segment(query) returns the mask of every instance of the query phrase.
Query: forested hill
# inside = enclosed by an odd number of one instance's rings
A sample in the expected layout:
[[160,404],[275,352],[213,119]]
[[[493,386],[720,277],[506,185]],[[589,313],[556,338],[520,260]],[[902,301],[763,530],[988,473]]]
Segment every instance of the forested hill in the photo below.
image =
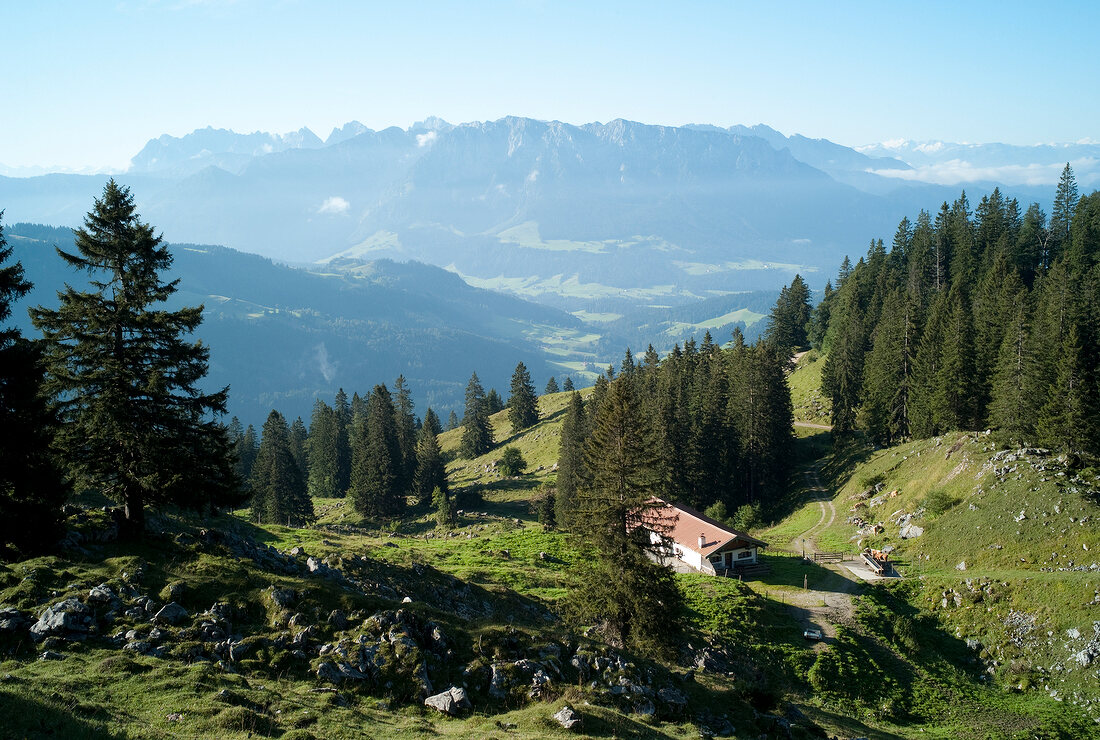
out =
[[[549,375],[563,372],[539,344],[540,332],[575,333],[581,322],[565,312],[466,284],[451,272],[415,262],[399,263],[388,260],[358,263],[355,270],[312,272],[277,264],[266,258],[218,246],[171,244],[174,263],[167,276],[181,281],[172,305],[205,305],[205,316],[197,335],[211,347],[210,372],[204,384],[209,389],[231,386],[229,411],[246,422],[260,423],[273,406],[308,419],[315,396],[331,397],[340,386],[355,387],[404,374],[415,396],[437,409],[460,408],[465,381],[476,368],[490,386],[504,387],[518,358],[526,360],[542,383]],[[13,317],[24,336],[36,336],[25,311],[27,306],[56,304],[56,293],[66,282],[78,287],[85,277],[64,265],[53,246],[72,251],[74,234],[68,229],[16,223],[4,231],[34,290],[14,307]]]
[[972,206],[965,193],[951,204],[900,222],[890,250],[878,239],[856,265],[844,262],[834,291],[830,286],[812,321],[811,339],[829,352],[822,385],[832,400],[832,419],[837,432],[864,429],[878,444],[930,436],[957,429],[995,429],[1008,440],[1078,451],[1100,452],[1098,370],[1100,363],[1100,191],[1080,198],[1069,164],[1063,174],[1049,219],[1036,203],[1026,207],[995,190]]

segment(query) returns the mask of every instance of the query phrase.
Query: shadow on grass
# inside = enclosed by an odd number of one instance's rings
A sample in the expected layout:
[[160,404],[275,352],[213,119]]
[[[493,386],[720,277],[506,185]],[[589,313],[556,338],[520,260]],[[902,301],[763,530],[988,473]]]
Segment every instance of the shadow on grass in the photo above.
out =
[[502,441],[496,441],[494,451],[502,451],[504,447],[516,441],[520,437],[533,432],[537,432],[543,427],[548,425],[554,420],[567,414],[568,410],[568,406],[548,416],[540,417],[539,421],[534,425],[512,433],[508,438]]
[[769,573],[751,577],[757,591],[762,587],[788,587],[801,589],[805,585],[808,589],[833,593],[848,593],[858,589],[858,585],[852,580],[817,563],[795,556],[788,556],[761,554],[760,561],[771,569]]
[[75,716],[71,709],[49,700],[10,692],[3,689],[0,693],[0,739],[57,737],[69,740],[126,740],[129,736],[110,732],[100,724]]

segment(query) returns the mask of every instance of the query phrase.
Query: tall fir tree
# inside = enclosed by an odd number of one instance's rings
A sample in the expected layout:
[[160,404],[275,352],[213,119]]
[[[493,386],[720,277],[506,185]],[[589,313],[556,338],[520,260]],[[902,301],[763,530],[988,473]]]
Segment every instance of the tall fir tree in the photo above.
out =
[[308,469],[307,452],[309,433],[302,418],[299,415],[290,426],[290,444],[292,453],[304,481],[308,481]]
[[508,405],[508,417],[512,425],[513,433],[529,428],[538,422],[538,400],[528,371],[524,363],[520,362],[516,367],[512,377]]
[[567,392],[571,392],[575,390],[574,384],[571,376],[567,376],[564,382],[562,387],[562,391]]
[[460,425],[456,412],[452,409],[449,413],[446,431],[449,431],[458,428]]
[[577,524],[591,555],[579,560],[580,585],[572,595],[571,610],[581,623],[599,622],[610,635],[631,648],[655,654],[674,643],[680,629],[680,606],[682,597],[670,569],[652,562],[650,553],[667,554],[667,540],[654,544],[645,525],[667,536],[656,514],[660,506],[653,498],[663,491],[656,434],[638,407],[631,379],[625,378],[612,384],[598,413],[594,431],[585,448],[586,479],[577,492]]
[[576,491],[585,474],[583,451],[588,428],[583,400],[579,392],[573,391],[570,396],[569,404],[561,431],[555,500],[555,521],[564,528],[570,528],[576,513]]
[[186,340],[202,322],[202,305],[169,310],[164,305],[177,290],[178,281],[164,282],[159,275],[172,265],[172,256],[152,227],[139,219],[131,192],[111,179],[75,234],[76,255],[57,250],[67,265],[90,274],[90,290],[79,290],[66,285],[57,310],[40,307],[31,310],[33,324],[42,331],[48,375],[46,391],[56,398],[63,424],[56,439],[78,488],[97,489],[123,503],[123,536],[140,537],[144,530],[146,505],[160,503],[197,507],[230,502],[238,489],[225,428],[215,417],[225,411],[228,388],[206,394],[197,387],[208,371],[209,349],[201,343]]
[[560,392],[559,386],[555,377],[551,376],[548,381],[545,388],[544,393],[547,395],[554,394]]
[[1034,438],[1037,411],[1035,394],[1031,390],[1039,383],[1035,375],[1036,365],[1030,353],[1029,328],[1030,307],[1026,295],[1021,295],[1015,303],[999,350],[993,379],[990,412],[990,422],[1005,438],[1018,442],[1025,442]]
[[487,412],[490,416],[504,410],[506,407],[503,400],[498,392],[494,387],[490,389],[485,398],[485,404]]
[[473,373],[466,389],[465,400],[465,414],[462,421],[463,431],[461,438],[459,451],[461,456],[468,459],[477,457],[489,451],[493,445],[493,438],[486,396],[476,373]]
[[346,494],[350,486],[352,458],[352,442],[353,418],[355,410],[354,405],[349,403],[347,396],[343,388],[339,388],[334,398],[334,403],[333,407],[336,418],[337,432],[336,446],[337,474],[336,486],[341,496]]
[[443,432],[443,428],[438,416],[432,408],[428,407],[425,412],[422,424],[422,431],[429,428],[436,437]]
[[1070,164],[1067,162],[1061,174],[1057,188],[1050,220],[1049,233],[1044,263],[1048,267],[1058,260],[1068,248],[1070,244],[1070,235],[1074,212],[1078,202],[1078,187]]
[[315,518],[312,503],[293,452],[290,430],[284,417],[273,409],[263,425],[261,441],[251,473],[250,484],[252,495],[250,508],[256,522],[289,525],[307,523]]
[[1076,326],[1072,324],[1063,341],[1056,367],[1056,373],[1037,421],[1037,430],[1041,443],[1048,446],[1079,452],[1096,452],[1100,446],[1096,433],[1096,405],[1095,398],[1097,391],[1094,376],[1090,376]]
[[0,561],[29,556],[56,542],[60,529],[60,510],[69,490],[51,452],[58,421],[50,409],[42,390],[44,379],[39,348],[35,344],[23,338],[15,328],[5,326],[12,313],[13,304],[28,293],[32,286],[25,278],[21,262],[7,264],[12,255],[0,223],[0,427],[5,441],[0,446]]
[[429,426],[423,426],[417,448],[417,468],[415,472],[413,490],[418,502],[422,505],[431,503],[433,491],[437,489],[446,492],[448,488],[445,466],[445,462],[434,431]]
[[397,486],[403,492],[411,489],[413,485],[413,480],[417,467],[417,433],[415,424],[414,405],[404,375],[399,375],[395,382],[393,398],[395,410],[395,425],[399,447],[401,454],[401,476]]
[[309,437],[307,447],[308,475],[308,490],[312,497],[326,498],[343,497],[347,490],[339,488],[339,475],[340,455],[338,449],[340,438],[336,411],[319,398],[314,405],[311,417]]
[[402,462],[395,421],[395,407],[389,390],[383,385],[376,385],[368,398],[368,409],[365,420],[357,435],[358,443],[354,452],[352,479],[349,495],[356,510],[367,516],[378,518],[390,518],[400,515],[404,507],[404,492],[402,488]]

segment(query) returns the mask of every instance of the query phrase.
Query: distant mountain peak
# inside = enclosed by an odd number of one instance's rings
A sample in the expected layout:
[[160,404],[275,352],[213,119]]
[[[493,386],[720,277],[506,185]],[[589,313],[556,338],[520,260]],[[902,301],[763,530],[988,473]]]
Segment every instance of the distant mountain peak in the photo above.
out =
[[416,122],[410,126],[409,131],[435,131],[440,132],[452,129],[454,126],[440,117],[434,116],[429,116],[422,121]]

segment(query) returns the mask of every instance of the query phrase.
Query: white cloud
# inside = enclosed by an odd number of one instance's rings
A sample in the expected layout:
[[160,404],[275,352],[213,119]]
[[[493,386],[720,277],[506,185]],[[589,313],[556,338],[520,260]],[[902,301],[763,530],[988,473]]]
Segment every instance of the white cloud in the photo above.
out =
[[324,200],[318,210],[318,213],[325,214],[345,214],[350,208],[350,203],[344,198],[337,196],[332,196]]
[[536,168],[526,178],[527,182],[534,182],[538,179],[539,172]]
[[434,143],[438,136],[437,132],[433,130],[426,133],[416,135],[416,139],[418,147],[424,147]]
[[[909,170],[867,170],[871,173],[886,177],[951,186],[974,181],[992,181],[1007,185],[1055,185],[1058,181],[1065,163],[991,166],[976,166],[964,160],[954,159],[948,161],[919,167]],[[1090,179],[1087,175],[1096,170],[1100,160],[1093,158],[1086,158],[1071,163],[1080,181]]]

